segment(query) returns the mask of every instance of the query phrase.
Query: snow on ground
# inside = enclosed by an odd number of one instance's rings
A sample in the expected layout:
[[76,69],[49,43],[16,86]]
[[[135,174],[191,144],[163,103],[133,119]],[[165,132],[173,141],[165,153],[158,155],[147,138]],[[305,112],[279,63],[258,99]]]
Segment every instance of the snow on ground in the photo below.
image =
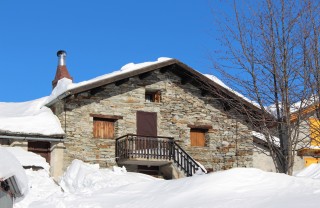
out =
[[117,187],[129,184],[141,182],[159,180],[153,177],[144,174],[132,173],[127,173],[126,168],[113,167],[113,169],[99,169],[99,164],[93,164],[95,165],[85,163],[79,160],[74,160],[62,177],[60,184],[64,191],[68,193],[91,192],[107,187]]
[[[134,173],[129,173],[123,170],[98,169],[94,166],[85,164],[80,161],[76,161],[69,168],[62,180],[71,179],[69,182],[74,189],[73,191],[59,192],[30,204],[29,208],[38,208],[42,207],[51,208],[68,208],[77,207],[81,208],[128,207],[132,208],[155,207],[182,207],[186,208],[227,207],[247,208],[256,207],[272,208],[283,207],[316,207],[320,202],[320,180],[305,178],[299,178],[282,174],[265,172],[257,169],[241,168],[236,168],[229,170],[186,178],[174,180],[158,180],[142,174]],[[86,166],[84,172],[82,166]]]
[[[125,168],[115,167],[111,169],[100,169],[98,165],[91,165],[78,160],[74,160],[62,177],[59,186],[50,178],[46,170],[34,171],[30,169],[26,170],[29,189],[24,198],[14,204],[14,208],[81,208],[128,207],[132,208],[155,207],[163,207],[206,208],[212,207],[219,208],[226,207],[249,208],[253,207],[276,208],[285,207],[296,208],[318,206],[320,202],[320,182],[319,177],[320,165],[312,165],[298,173],[297,177],[263,171],[258,169],[242,168],[236,168],[224,171],[175,180],[165,180],[157,179],[147,175],[127,172]],[[14,173],[22,171],[13,164],[12,154],[0,146],[0,177],[6,176],[7,169],[13,169]]]
[[312,164],[310,165],[304,169],[295,174],[296,177],[303,177],[307,178],[320,179],[320,164]]
[[26,169],[25,171],[28,178],[29,183],[28,184],[28,193],[24,196],[22,200],[16,201],[14,204],[14,208],[25,208],[29,207],[29,204],[33,202],[38,200],[42,200],[47,198],[54,194],[58,193],[62,193],[61,187],[57,185],[46,170],[42,169],[40,170],[34,171],[31,169]]
[[60,123],[58,119],[52,112],[49,108],[43,106],[48,97],[44,97],[36,100],[26,102],[8,103],[0,102],[0,132],[23,134],[50,135],[63,135],[64,133],[61,127]]

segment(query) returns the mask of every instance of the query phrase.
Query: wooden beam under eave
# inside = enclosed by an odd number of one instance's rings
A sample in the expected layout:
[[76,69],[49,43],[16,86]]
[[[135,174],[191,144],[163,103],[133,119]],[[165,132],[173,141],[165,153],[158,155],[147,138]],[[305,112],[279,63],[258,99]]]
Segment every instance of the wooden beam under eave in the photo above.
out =
[[126,78],[115,82],[115,85],[118,86],[119,86],[129,81],[129,78]]
[[116,120],[123,119],[123,116],[111,115],[96,114],[90,113],[91,118],[92,117],[99,118],[107,119]]
[[188,77],[183,77],[185,78],[181,78],[181,84],[184,85],[191,82],[192,80],[192,78]]
[[140,74],[139,77],[140,80],[144,79],[152,74],[150,73],[152,72],[145,72],[147,73]]
[[208,93],[208,91],[206,90],[201,90],[201,96],[203,97],[207,95]]
[[176,65],[169,65],[171,66],[167,66],[160,68],[160,71],[162,74],[167,72],[168,70],[172,70],[176,68]]
[[194,124],[188,124],[187,127],[194,129],[204,129],[205,130],[212,129],[212,125],[210,124],[198,124],[200,125]]
[[96,87],[98,88],[91,89],[90,92],[91,95],[94,95],[98,93],[103,91],[104,89],[101,87]]

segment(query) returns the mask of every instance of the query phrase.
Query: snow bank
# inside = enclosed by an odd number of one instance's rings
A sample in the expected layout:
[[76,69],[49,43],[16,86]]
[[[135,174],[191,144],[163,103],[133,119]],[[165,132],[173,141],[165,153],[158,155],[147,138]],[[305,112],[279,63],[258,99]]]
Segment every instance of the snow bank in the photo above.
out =
[[44,158],[37,154],[25,150],[20,147],[2,147],[5,149],[9,152],[19,161],[22,166],[30,166],[41,167],[47,171],[48,173],[50,166],[49,165]]
[[58,119],[52,112],[49,108],[43,106],[48,98],[44,97],[36,100],[26,102],[8,103],[0,102],[0,132],[14,133],[19,134],[23,134],[50,135],[60,135],[65,134],[61,127],[60,123]]
[[[235,168],[230,170],[207,174],[196,177],[192,177],[174,180],[142,180],[138,183],[140,175],[131,175],[127,173],[115,174],[110,170],[98,176],[97,181],[103,181],[102,178],[116,186],[106,185],[97,189],[93,186],[85,191],[78,191],[74,193],[55,194],[45,199],[39,201],[35,201],[28,207],[32,208],[85,207],[95,207],[99,208],[108,207],[123,207],[140,208],[147,207],[160,208],[164,207],[173,208],[179,207],[192,208],[209,208],[213,207],[218,208],[226,207],[249,208],[263,207],[266,208],[279,208],[288,207],[292,208],[311,207],[317,206],[320,202],[320,181],[311,179],[298,178],[282,174],[266,172],[256,169]],[[121,181],[128,181],[130,177],[135,182],[126,184]],[[88,173],[89,178],[93,177],[97,171],[93,168],[92,175]]]
[[62,194],[62,190],[61,189],[53,180],[49,175],[49,174],[46,170],[42,169],[43,170],[34,171],[31,169],[26,169],[26,174],[28,178],[29,184],[29,191],[21,201],[15,201],[14,206],[14,208],[26,208],[30,206],[28,205],[34,201],[41,200],[42,200],[47,198],[54,194]]
[[116,187],[133,183],[144,181],[157,180],[151,176],[135,173],[127,173],[125,168],[114,167],[113,169],[99,169],[99,164],[91,164],[85,163],[79,160],[74,160],[71,164],[67,169],[62,178],[60,184],[64,191],[68,193],[85,192],[91,192],[106,187]]
[[310,165],[297,173],[297,174],[294,175],[297,177],[304,177],[316,179],[320,179],[320,164],[312,164]]
[[26,194],[28,190],[28,179],[22,166],[18,160],[8,151],[4,148],[0,146],[0,178],[5,180],[6,179],[12,176],[15,176],[16,181],[22,195]]

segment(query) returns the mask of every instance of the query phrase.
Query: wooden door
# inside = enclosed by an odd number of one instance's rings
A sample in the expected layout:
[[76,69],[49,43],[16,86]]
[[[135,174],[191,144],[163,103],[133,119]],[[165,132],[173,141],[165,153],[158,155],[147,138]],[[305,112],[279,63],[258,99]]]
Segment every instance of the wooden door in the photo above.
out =
[[38,141],[29,141],[28,144],[28,151],[33,152],[37,154],[38,154],[46,159],[46,163],[47,161],[50,165],[50,155],[51,151],[50,150],[51,146],[50,142]]
[[[157,113],[153,112],[149,112],[137,111],[137,135],[139,135],[139,136],[136,141],[135,146],[136,150],[139,150],[146,149],[144,150],[157,148],[158,144],[156,138],[152,138],[157,136]],[[149,137],[144,137],[144,136],[148,136]]]
[[137,134],[143,136],[157,136],[157,113],[155,112],[151,112],[137,111]]
[[191,129],[190,132],[191,146],[205,146],[205,130],[201,129]]

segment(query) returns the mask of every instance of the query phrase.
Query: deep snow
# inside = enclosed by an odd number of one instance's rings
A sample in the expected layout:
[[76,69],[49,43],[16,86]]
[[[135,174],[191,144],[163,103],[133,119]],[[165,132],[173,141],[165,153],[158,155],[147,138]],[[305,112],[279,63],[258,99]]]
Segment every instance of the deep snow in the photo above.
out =
[[[60,182],[65,192],[63,192],[44,174],[28,172],[29,177],[33,183],[28,200],[29,207],[34,208],[46,207],[47,208],[77,207],[81,208],[86,207],[98,208],[109,207],[160,207],[184,207],[189,208],[208,207],[230,207],[245,208],[262,207],[267,208],[300,207],[316,207],[320,202],[320,179],[300,178],[283,174],[265,172],[257,169],[243,168],[235,168],[230,170],[169,181],[157,179],[142,174],[126,172],[124,168],[104,169],[99,169],[97,165],[92,165],[86,164],[79,160],[75,160],[68,169]],[[24,207],[21,201],[16,208],[20,208]]]
[[[81,208],[128,207],[132,208],[151,207],[163,207],[206,208],[212,207],[219,208],[226,207],[249,208],[254,207],[275,208],[291,207],[289,208],[316,207],[320,204],[320,182],[319,178],[320,164],[312,165],[298,173],[296,177],[283,174],[265,172],[261,170],[249,168],[239,168],[186,178],[171,180],[165,180],[157,179],[147,175],[127,172],[125,168],[115,167],[111,169],[100,169],[98,165],[91,165],[78,160],[74,160],[62,177],[59,186],[49,177],[47,170],[34,171],[30,169],[25,171],[28,177],[28,190],[24,198],[15,204],[14,208],[70,208],[74,207]],[[5,174],[4,168],[16,158],[9,157],[0,157],[5,159],[0,161],[0,173]],[[15,166],[14,173],[24,172],[24,170]],[[0,147],[1,155],[7,155],[8,151]],[[33,164],[38,164],[38,158]],[[19,152],[20,157],[24,152]],[[34,157],[30,157],[31,163]]]
[[[274,208],[279,207],[316,207],[320,202],[320,181],[312,179],[303,179],[276,173],[269,173],[256,169],[235,168],[230,170],[194,177],[168,181],[162,180],[154,180],[129,183],[125,185],[101,187],[97,189],[93,188],[71,193],[59,193],[39,201],[33,202],[30,207],[40,208],[41,207],[53,208],[68,207],[131,207],[187,207],[241,207],[245,208],[256,207]],[[134,176],[124,173],[119,175],[115,174],[111,175],[105,174],[110,182],[115,180],[119,180],[119,176],[124,179]]]

